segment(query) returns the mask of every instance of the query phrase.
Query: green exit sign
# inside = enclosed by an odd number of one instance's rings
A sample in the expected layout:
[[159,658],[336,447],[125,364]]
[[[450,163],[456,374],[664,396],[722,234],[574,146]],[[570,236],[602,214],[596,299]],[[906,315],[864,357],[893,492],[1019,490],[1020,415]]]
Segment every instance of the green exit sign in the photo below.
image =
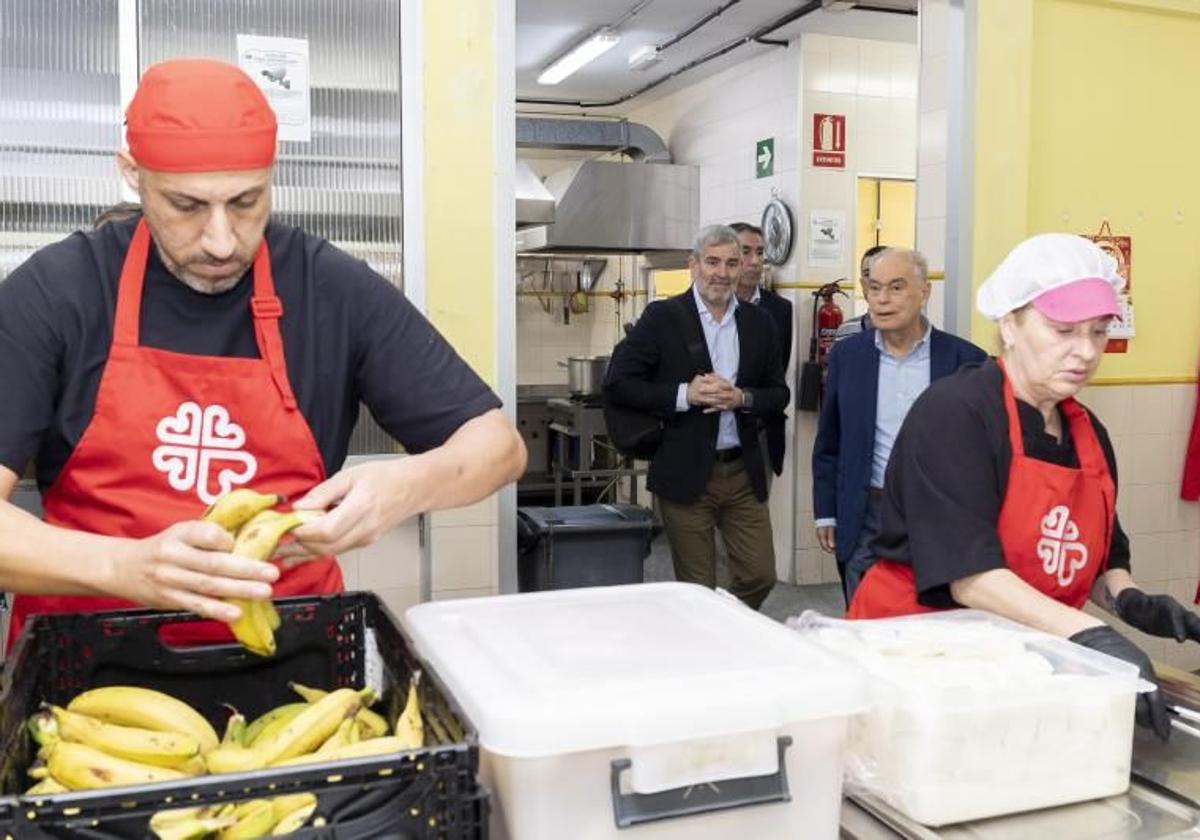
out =
[[755,156],[756,178],[763,178],[773,175],[774,159],[774,141],[773,137],[757,141],[755,149]]

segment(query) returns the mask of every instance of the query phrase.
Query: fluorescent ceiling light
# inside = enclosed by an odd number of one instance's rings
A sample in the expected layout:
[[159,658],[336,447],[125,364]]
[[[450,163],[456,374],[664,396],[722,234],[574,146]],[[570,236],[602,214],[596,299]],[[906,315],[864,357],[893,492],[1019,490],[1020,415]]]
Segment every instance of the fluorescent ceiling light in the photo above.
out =
[[629,55],[628,62],[629,69],[636,71],[644,71],[657,64],[662,61],[662,56],[660,51],[656,45],[644,45],[636,49]]
[[558,83],[615,46],[621,37],[610,29],[600,29],[547,67],[539,76],[537,80],[540,85],[551,85]]

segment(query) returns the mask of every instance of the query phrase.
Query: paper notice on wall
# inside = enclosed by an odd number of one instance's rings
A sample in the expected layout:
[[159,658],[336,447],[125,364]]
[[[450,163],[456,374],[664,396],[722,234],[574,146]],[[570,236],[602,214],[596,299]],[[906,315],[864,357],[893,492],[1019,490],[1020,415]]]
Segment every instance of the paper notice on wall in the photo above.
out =
[[239,33],[236,37],[239,67],[254,79],[264,93],[276,114],[279,140],[307,143],[311,142],[311,120],[309,70],[309,45],[308,40],[245,34]]
[[809,266],[826,267],[841,267],[843,262],[845,223],[845,215],[844,211],[826,210],[815,210],[810,213],[808,260]]

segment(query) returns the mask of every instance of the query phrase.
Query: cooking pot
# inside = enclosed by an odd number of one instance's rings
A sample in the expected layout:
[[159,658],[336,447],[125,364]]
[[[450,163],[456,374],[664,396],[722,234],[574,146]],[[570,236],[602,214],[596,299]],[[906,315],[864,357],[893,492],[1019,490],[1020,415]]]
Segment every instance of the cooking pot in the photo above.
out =
[[573,396],[587,397],[600,395],[604,378],[609,361],[609,356],[581,356],[577,357],[569,357],[565,362],[560,360],[559,365],[568,368],[568,389]]

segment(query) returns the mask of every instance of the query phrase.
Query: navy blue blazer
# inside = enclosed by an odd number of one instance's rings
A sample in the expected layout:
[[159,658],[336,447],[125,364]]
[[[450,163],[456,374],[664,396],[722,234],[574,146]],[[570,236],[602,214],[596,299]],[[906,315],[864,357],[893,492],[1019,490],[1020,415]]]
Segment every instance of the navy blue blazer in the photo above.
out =
[[[880,351],[875,346],[876,330],[868,329],[835,344],[829,358],[828,375],[812,457],[814,515],[816,519],[837,517],[836,554],[839,564],[847,563],[858,541],[865,512],[872,467],[875,432]],[[930,382],[951,374],[965,364],[985,361],[987,354],[976,345],[933,327],[930,339]]]

